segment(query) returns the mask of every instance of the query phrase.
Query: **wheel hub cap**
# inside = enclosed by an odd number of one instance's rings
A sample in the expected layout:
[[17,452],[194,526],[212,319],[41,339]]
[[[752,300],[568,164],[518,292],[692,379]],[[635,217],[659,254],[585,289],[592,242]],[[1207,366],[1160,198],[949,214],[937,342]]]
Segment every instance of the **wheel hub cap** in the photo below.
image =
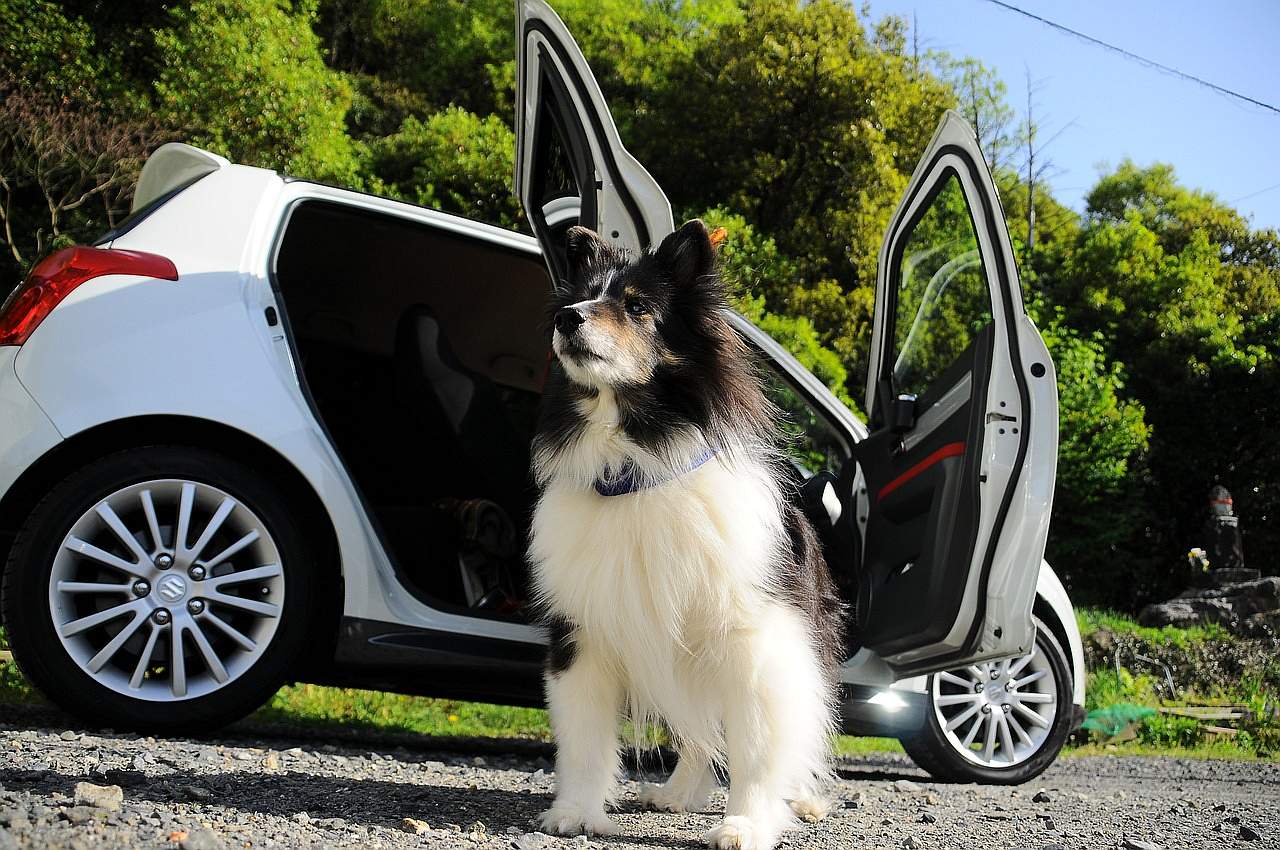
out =
[[168,603],[172,604],[180,601],[187,595],[187,583],[177,575],[169,575],[159,581],[156,587],[157,594]]

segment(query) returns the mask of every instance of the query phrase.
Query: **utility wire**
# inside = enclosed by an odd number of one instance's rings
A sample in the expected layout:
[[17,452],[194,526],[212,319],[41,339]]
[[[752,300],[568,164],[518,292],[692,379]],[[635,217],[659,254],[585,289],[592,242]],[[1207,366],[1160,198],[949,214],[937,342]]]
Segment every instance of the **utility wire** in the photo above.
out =
[[1231,204],[1235,204],[1241,201],[1252,198],[1257,196],[1280,188],[1280,183],[1275,184],[1267,187],[1250,193],[1230,201]]
[[1148,59],[1137,54],[1027,11],[1002,0],[985,0],[1004,9],[1037,21],[1047,26],[1126,57],[1146,66],[1200,85],[1227,96],[1239,99],[1280,115],[1280,107],[1256,99],[1163,64]]

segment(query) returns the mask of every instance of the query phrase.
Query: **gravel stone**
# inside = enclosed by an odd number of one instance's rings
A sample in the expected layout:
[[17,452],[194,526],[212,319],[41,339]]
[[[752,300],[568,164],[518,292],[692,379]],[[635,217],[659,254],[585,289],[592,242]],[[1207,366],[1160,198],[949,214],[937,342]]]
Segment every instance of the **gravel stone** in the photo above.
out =
[[[7,706],[0,722],[0,850],[174,850],[208,838],[211,847],[283,850],[367,848],[453,850],[634,850],[700,846],[700,836],[723,818],[725,788],[716,790],[705,813],[670,814],[643,810],[636,798],[640,783],[665,780],[658,768],[632,769],[618,789],[617,834],[580,841],[549,836],[535,831],[554,789],[550,747],[540,743],[453,739],[349,730],[333,733],[247,722],[199,740],[138,737],[69,729],[65,717],[44,706]],[[1091,756],[1059,760],[1041,779],[1053,805],[1038,802],[1030,788],[1015,796],[1008,787],[935,783],[900,754],[870,754],[839,761],[831,815],[783,836],[789,849],[874,848],[941,850],[964,847],[1051,849],[1172,847],[1199,850],[1268,845],[1280,831],[1280,763],[1234,762],[1170,758]],[[92,809],[81,823],[75,783],[120,787],[120,810]],[[404,829],[406,814],[422,824],[424,832]],[[282,770],[264,770],[273,753]]]
[[123,790],[117,785],[101,786],[86,782],[78,782],[74,789],[74,799],[77,805],[89,806],[112,811],[120,811],[124,800]]
[[1048,803],[1052,802],[1052,797],[1046,790],[1040,790],[1032,797],[1032,801],[1038,803]]
[[431,827],[427,822],[409,817],[402,818],[400,826],[403,831],[416,835],[423,835],[431,832]]
[[187,837],[180,842],[179,847],[183,850],[226,850],[226,845],[218,834],[207,828],[201,828],[190,832]]

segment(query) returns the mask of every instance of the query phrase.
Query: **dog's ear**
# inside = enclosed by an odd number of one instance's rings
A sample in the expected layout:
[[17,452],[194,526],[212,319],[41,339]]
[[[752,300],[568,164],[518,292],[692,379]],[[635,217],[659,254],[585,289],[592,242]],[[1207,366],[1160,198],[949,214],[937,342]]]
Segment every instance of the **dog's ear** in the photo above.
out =
[[693,219],[665,238],[655,253],[656,258],[668,268],[675,283],[680,286],[691,285],[713,272],[715,263],[715,251],[711,238],[704,223],[699,219]]
[[566,239],[566,253],[570,270],[575,273],[583,267],[598,258],[608,247],[607,243],[595,232],[583,226],[575,225],[568,229]]

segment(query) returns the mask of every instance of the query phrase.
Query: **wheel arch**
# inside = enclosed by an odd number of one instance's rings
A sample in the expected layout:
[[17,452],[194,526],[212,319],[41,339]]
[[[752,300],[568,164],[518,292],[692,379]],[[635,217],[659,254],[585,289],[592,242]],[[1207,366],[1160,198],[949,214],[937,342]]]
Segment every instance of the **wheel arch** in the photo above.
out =
[[1037,585],[1037,590],[1032,613],[1050,629],[1064,651],[1072,678],[1073,703],[1078,706],[1083,706],[1085,698],[1086,673],[1082,639],[1071,602],[1061,581],[1048,563],[1042,560]]
[[[175,415],[150,415],[110,421],[74,434],[47,452],[23,472],[0,500],[0,530],[15,531],[22,526],[48,490],[77,469],[108,454],[152,445],[185,446],[229,454],[264,472],[272,483],[284,489],[292,504],[300,506],[299,517],[302,527],[315,533],[309,537],[314,545],[318,565],[329,581],[321,581],[320,607],[311,636],[316,660],[322,660],[335,644],[343,605],[343,574],[335,526],[321,498],[301,472],[273,447],[246,432],[215,421]],[[0,536],[0,567],[7,562],[13,539]]]

